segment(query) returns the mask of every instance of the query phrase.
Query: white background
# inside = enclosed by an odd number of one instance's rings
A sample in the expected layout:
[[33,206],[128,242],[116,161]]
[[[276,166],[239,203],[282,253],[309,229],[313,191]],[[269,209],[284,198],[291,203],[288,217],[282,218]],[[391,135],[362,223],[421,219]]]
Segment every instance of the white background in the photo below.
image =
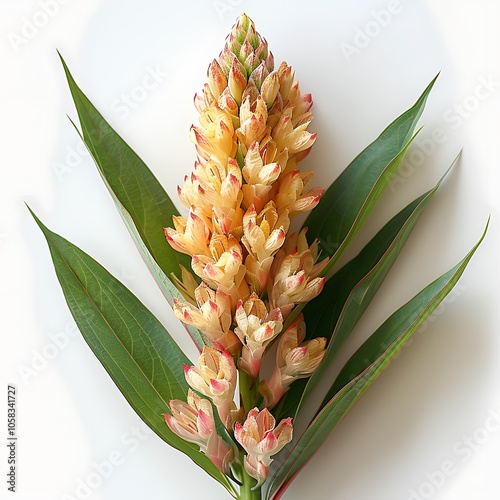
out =
[[[58,0],[44,1],[4,0],[0,1],[2,74],[0,82],[2,157],[0,241],[2,329],[2,393],[9,381],[18,388],[18,500],[83,498],[113,500],[199,498],[218,500],[228,497],[222,488],[182,455],[145,429],[76,331],[58,285],[44,239],[23,205],[26,201],[49,227],[83,248],[132,289],[161,320],[193,359],[196,353],[145,268],[92,163],[66,116],[77,117],[55,49],[59,48],[80,86],[104,115],[142,157],[176,200],[175,187],[192,168],[195,153],[187,134],[196,117],[191,98],[204,84],[206,67],[218,53],[235,18],[245,10],[268,41],[278,64],[283,59],[293,65],[303,91],[313,93],[317,142],[304,167],[316,169],[316,184],[328,186],[344,167],[398,115],[410,106],[437,72],[442,71],[421,121],[425,126],[401,172],[370,219],[360,241],[366,241],[388,217],[436,182],[463,146],[463,159],[427,209],[395,266],[340,356],[344,358],[398,306],[458,261],[479,238],[489,213],[494,214],[489,233],[449,301],[385,372],[298,477],[286,494],[286,499],[393,500],[428,498],[443,500],[498,499],[500,495],[500,428],[488,415],[500,413],[500,351],[498,307],[500,76],[499,4],[495,1],[417,0],[309,1],[262,1]],[[156,71],[157,87],[146,92],[141,84],[150,71]],[[1,446],[0,471],[6,470],[7,448]],[[8,487],[2,471],[1,498]],[[132,105],[125,105],[125,95],[132,95]],[[101,463],[114,460],[113,471]],[[0,426],[6,426],[6,415],[1,415]],[[440,474],[444,462],[450,474]]]

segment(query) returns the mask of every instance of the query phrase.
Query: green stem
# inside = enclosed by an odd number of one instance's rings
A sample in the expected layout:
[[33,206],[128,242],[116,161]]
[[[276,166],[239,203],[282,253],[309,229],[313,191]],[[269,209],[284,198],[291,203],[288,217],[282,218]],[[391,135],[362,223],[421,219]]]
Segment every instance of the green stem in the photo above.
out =
[[251,407],[251,399],[250,388],[251,382],[250,378],[246,373],[239,369],[239,385],[240,397],[241,403],[245,409],[247,413]]
[[250,489],[255,486],[256,482],[255,479],[248,475],[244,469],[243,473],[242,482],[243,483],[240,489],[240,493],[237,498],[240,500],[261,500],[261,488],[258,488],[255,490]]
[[247,412],[249,411],[257,405],[259,399],[258,388],[258,380],[254,382],[249,375],[242,370],[239,370],[239,383],[240,395],[241,403]]
[[[247,412],[256,406],[259,397],[257,389],[258,383],[254,382],[250,376],[242,370],[239,370],[239,381],[240,397],[241,403]],[[253,490],[251,489],[257,485],[256,480],[247,473],[243,465],[245,453],[242,451],[240,456],[241,472],[241,485],[239,494],[237,498],[239,500],[261,500],[262,496],[260,487]]]

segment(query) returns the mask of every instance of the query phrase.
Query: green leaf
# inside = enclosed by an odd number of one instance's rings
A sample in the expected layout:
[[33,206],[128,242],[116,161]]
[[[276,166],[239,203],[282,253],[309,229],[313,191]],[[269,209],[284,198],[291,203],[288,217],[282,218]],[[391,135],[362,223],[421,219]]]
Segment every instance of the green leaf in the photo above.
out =
[[[169,278],[165,274],[149,251],[141,237],[130,215],[121,204],[112,191],[110,190],[111,195],[127,227],[142,255],[148,268],[155,279],[160,289],[171,306],[173,303],[173,299],[184,301],[185,300],[182,295]],[[188,332],[200,352],[207,343],[204,334],[199,330],[193,326],[182,323]]]
[[308,235],[311,240],[318,238],[323,251],[332,257],[330,261],[321,274],[327,276],[354,238],[366,220],[397,169],[414,137],[413,133],[418,120],[422,113],[428,96],[436,79],[437,75],[428,86],[413,107],[409,109],[388,126],[377,139],[358,155],[325,192],[318,206],[311,212],[304,225],[308,227]]
[[187,455],[229,491],[234,497],[234,489],[229,481],[199,449],[196,445],[186,442],[170,431],[162,414],[168,411],[168,402],[172,399],[186,400],[188,386],[184,377],[182,363],[191,364],[163,326],[135,296],[91,257],[65,239],[51,231],[31,212],[47,241],[57,275],[70,310],[84,338],[131,406],[145,423],[163,440]]
[[154,175],[146,165],[130,147],[113,129],[97,110],[77,85],[61,55],[60,56],[78,114],[82,132],[82,137],[91,154],[104,181],[110,191],[130,216],[140,237],[158,265],[167,277],[172,273],[180,276],[179,263],[189,268],[190,258],[174,250],[165,240],[163,228],[171,224],[173,215],[178,215],[177,209]]
[[324,373],[332,363],[340,346],[350,333],[370,303],[395,261],[424,210],[448,173],[458,159],[459,155],[435,187],[422,195],[411,203],[390,220],[362,250],[359,254],[339,270],[326,284],[323,292],[306,306],[304,313],[307,329],[307,338],[326,337],[329,341],[325,358],[310,379],[294,383],[282,399],[274,412],[277,419],[292,415],[296,418],[305,401],[317,385]]
[[[372,335],[363,344],[348,361],[340,372],[324,400],[324,404],[338,391],[378,358],[400,336],[399,331],[403,328],[412,332],[427,318],[451,290],[460,276],[485,235],[487,227],[480,240],[464,259],[451,270],[423,290],[395,313]],[[427,308],[422,312],[422,304]],[[439,289],[439,293],[435,292]]]
[[[408,206],[388,223],[387,231],[400,228],[393,239],[389,238],[390,244],[376,264],[352,289],[344,304],[331,337],[325,357],[323,361],[310,379],[299,404],[300,408],[331,364],[342,343],[352,331],[380,287],[404,246],[420,217],[448,173],[458,160],[460,153],[446,172],[433,189],[418,198]],[[358,259],[347,267],[346,273],[350,275],[349,281],[360,275],[360,271],[366,269],[368,263],[372,261],[371,248],[361,252]],[[374,240],[376,244],[383,248],[383,240],[385,231],[381,230]],[[313,334],[315,336],[324,336],[323,323],[318,325]],[[320,312],[316,308],[316,313]]]
[[[166,273],[179,274],[179,263],[189,268],[189,257],[174,251],[166,241],[163,232],[163,225],[168,225],[171,221],[172,215],[177,215],[177,210],[166,193],[146,165],[109,125],[97,111],[75,83],[64,61],[61,57],[80,120],[83,133],[72,123],[93,157],[99,172],[149,269],[168,302],[172,305],[174,299],[184,300]],[[203,334],[197,329],[183,323],[200,352],[205,344]]]
[[437,307],[455,285],[486,234],[487,227],[478,242],[460,263],[425,288],[386,320],[349,360],[335,382],[324,401],[323,407],[314,420],[301,437],[286,460],[272,477],[266,496],[267,500],[279,500],[294,478],[319,448],[330,433],[366,391],[414,333]]

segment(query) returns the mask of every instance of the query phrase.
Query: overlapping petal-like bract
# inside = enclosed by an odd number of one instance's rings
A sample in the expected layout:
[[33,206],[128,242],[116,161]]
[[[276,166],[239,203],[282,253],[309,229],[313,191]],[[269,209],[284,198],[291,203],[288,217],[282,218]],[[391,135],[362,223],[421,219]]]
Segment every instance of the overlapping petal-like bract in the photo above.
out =
[[[191,256],[193,270],[211,290],[228,295],[233,315],[239,300],[245,300],[252,291],[260,295],[268,294],[269,310],[280,308],[285,319],[296,304],[308,301],[321,291],[324,281],[316,272],[317,245],[313,244],[310,249],[283,248],[291,216],[315,208],[323,192],[323,188],[311,188],[313,171],[301,172],[297,166],[314,144],[317,135],[307,131],[312,118],[310,94],[302,94],[291,67],[284,62],[275,70],[273,57],[265,40],[256,31],[253,22],[243,13],[233,28],[219,57],[209,65],[207,82],[202,93],[194,99],[200,113],[199,124],[191,128],[191,138],[196,147],[198,157],[193,174],[186,176],[183,187],[178,189],[181,201],[189,210],[188,218],[174,217],[174,227],[164,230],[168,241],[174,248]],[[215,333],[214,315],[205,311],[199,316],[184,306],[182,317],[189,323],[196,316],[196,325],[208,338],[216,340],[228,331],[229,327]]]
[[[198,124],[191,127],[191,139],[196,148],[197,158],[193,172],[178,189],[179,198],[189,211],[187,217],[174,217],[173,228],[165,228],[166,239],[173,248],[190,256],[192,272],[182,269],[182,280],[174,280],[185,300],[174,300],[174,312],[182,321],[199,329],[207,344],[198,361],[198,367],[185,367],[186,380],[194,390],[210,399],[217,409],[222,422],[243,448],[236,457],[235,471],[242,468],[261,485],[267,476],[272,455],[278,453],[292,438],[292,419],[285,419],[277,426],[267,407],[251,409],[263,400],[270,409],[294,380],[311,375],[324,355],[325,339],[314,339],[302,344],[304,327],[302,317],[283,331],[293,308],[318,296],[326,279],[319,274],[329,259],[318,261],[318,243],[307,244],[305,229],[298,234],[288,235],[292,217],[312,209],[318,204],[324,189],[312,187],[313,171],[300,171],[298,165],[308,154],[317,136],[307,130],[312,119],[310,94],[302,94],[291,67],[284,61],[275,71],[274,58],[265,40],[256,32],[253,22],[243,13],[233,28],[219,57],[210,63],[204,91],[195,97],[195,105],[200,114]],[[171,417],[166,421],[181,434],[206,449],[221,450],[213,453],[221,465],[225,444],[214,440],[210,428],[204,430],[204,413],[178,402],[172,402],[179,420]],[[262,361],[269,345],[279,339],[275,370],[270,378],[260,383]],[[234,400],[238,369],[240,386],[251,394],[240,394],[239,408]]]
[[263,301],[259,299],[257,294],[253,293],[245,302],[239,300],[235,316],[235,320],[238,326],[235,328],[234,332],[239,338],[243,345],[242,354],[237,365],[246,372],[252,379],[256,379],[260,369],[262,357],[266,348],[275,337],[281,332],[283,324],[283,318],[280,310],[276,309],[268,311]]
[[264,160],[260,153],[258,142],[253,142],[250,146],[247,152],[242,170],[243,177],[246,183],[242,185],[243,198],[243,202],[246,207],[253,206],[255,211],[259,212],[263,209],[265,204],[269,201],[272,187],[281,173],[281,167],[279,163],[275,161],[264,165]]
[[230,297],[222,291],[215,291],[203,283],[195,289],[196,306],[188,302],[184,302],[174,299],[174,314],[185,323],[192,325],[198,328],[207,336],[207,340],[217,349],[221,351],[228,350],[231,354],[236,353],[241,344],[231,329],[231,304]]
[[307,302],[317,296],[322,291],[326,278],[317,276],[327,263],[328,258],[316,264],[318,253],[318,245],[316,241],[309,247],[305,235],[307,229],[303,229],[298,235],[294,234],[290,236],[284,246],[275,257],[270,273],[267,290],[271,307],[281,309],[285,318],[296,304]]
[[214,157],[222,164],[226,164],[229,158],[234,158],[236,151],[235,133],[231,117],[225,112],[217,106],[211,106],[205,108],[200,115],[199,121],[200,123],[199,127],[193,125],[191,129],[191,139],[195,146],[201,160],[209,160]]
[[206,454],[215,465],[222,471],[226,473],[229,471],[229,465],[233,459],[234,455],[233,448],[222,439],[216,432],[211,402],[199,397],[193,391],[189,390],[188,393],[187,403],[179,400],[174,400],[170,401],[170,408],[172,415],[164,414],[166,422],[171,431],[180,437],[187,441],[198,445],[201,451]]
[[287,210],[283,211],[280,216],[273,201],[269,201],[261,212],[257,213],[254,206],[250,206],[243,218],[243,231],[242,242],[248,254],[245,260],[246,272],[246,278],[251,289],[260,295],[266,288],[271,267],[276,253],[283,244],[285,240],[290,223]]
[[163,415],[170,430],[187,441],[197,444],[202,451],[206,451],[208,440],[215,428],[213,417],[211,402],[196,395],[193,391],[188,391],[188,403],[178,400],[174,400],[170,401],[170,408],[172,415],[167,414]]
[[256,407],[248,412],[247,418],[243,424],[236,423],[235,430],[235,438],[247,452],[247,456],[245,460],[245,467],[248,473],[260,482],[264,481],[267,476],[268,467],[272,461],[271,457],[277,453],[287,444],[291,441],[293,435],[292,418],[283,419],[276,427],[276,421],[269,411],[265,408],[260,411]]
[[264,397],[266,407],[271,408],[275,405],[294,381],[303,378],[308,377],[315,371],[325,354],[326,338],[321,337],[312,339],[306,342],[302,342],[305,337],[306,327],[302,313],[293,324],[281,335],[276,355],[276,365],[272,374],[268,379],[261,382],[259,388]]
[[198,360],[198,367],[184,365],[185,379],[191,387],[198,392],[211,399],[218,411],[222,422],[227,426],[231,425],[230,418],[230,412],[236,410],[233,399],[234,397],[237,379],[236,368],[232,356],[226,351],[221,352],[206,346]]

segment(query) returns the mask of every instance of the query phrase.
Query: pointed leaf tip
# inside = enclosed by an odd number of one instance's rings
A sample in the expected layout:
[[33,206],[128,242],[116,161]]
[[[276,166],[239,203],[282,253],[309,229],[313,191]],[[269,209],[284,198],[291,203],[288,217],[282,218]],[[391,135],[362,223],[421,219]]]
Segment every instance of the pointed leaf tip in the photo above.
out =
[[190,260],[187,256],[176,251],[166,242],[163,232],[163,227],[172,222],[172,215],[178,215],[178,210],[153,173],[136,153],[108,123],[78,86],[61,55],[60,56],[79,119],[81,132],[79,133],[91,154],[108,190],[117,204],[122,215],[127,215],[130,219],[124,217],[127,225],[131,222],[134,226],[133,230],[138,234],[145,247],[166,276],[172,273],[179,277],[180,269],[179,264],[189,267]]
[[329,242],[323,246],[322,250],[332,257],[330,261],[323,271],[324,276],[331,271],[365,222],[402,161],[409,145],[420,129],[414,134],[415,128],[424,108],[428,96],[438,76],[437,74],[417,100],[414,105],[387,126],[375,141],[362,151],[338,177],[326,191],[317,207],[311,211],[304,225],[309,227],[308,240],[318,239],[322,242]]

